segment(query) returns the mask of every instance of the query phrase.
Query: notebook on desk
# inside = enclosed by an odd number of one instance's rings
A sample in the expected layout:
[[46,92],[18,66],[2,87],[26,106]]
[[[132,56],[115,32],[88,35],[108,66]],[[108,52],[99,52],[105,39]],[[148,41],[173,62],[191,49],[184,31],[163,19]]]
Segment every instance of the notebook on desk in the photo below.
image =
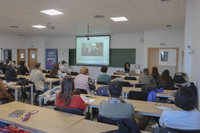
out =
[[15,110],[15,111],[8,115],[8,117],[18,117],[22,115],[25,111],[26,110]]

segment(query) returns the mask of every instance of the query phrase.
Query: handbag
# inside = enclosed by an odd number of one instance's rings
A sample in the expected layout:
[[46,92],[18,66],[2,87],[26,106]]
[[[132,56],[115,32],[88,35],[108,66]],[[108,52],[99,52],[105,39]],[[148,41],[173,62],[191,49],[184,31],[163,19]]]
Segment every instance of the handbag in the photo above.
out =
[[148,84],[144,86],[142,86],[141,91],[150,92],[155,89],[157,88],[157,86],[153,84]]
[[94,90],[96,88],[92,80],[93,79],[88,78],[88,83],[90,90]]

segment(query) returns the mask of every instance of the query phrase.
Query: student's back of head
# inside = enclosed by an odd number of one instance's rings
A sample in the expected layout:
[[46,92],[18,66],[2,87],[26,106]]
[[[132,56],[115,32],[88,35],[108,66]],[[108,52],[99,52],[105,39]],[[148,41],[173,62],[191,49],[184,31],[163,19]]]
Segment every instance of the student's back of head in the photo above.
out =
[[101,68],[101,72],[104,73],[106,73],[108,69],[107,66],[102,66]]
[[145,74],[149,75],[149,69],[145,68],[143,69],[143,73],[145,73]]
[[109,92],[111,97],[115,98],[119,98],[119,97],[121,94],[122,90],[122,86],[121,82],[117,81],[113,81],[115,82],[111,82],[109,86]]
[[58,63],[55,63],[52,68],[50,72],[50,76],[53,77],[57,75],[58,75],[59,66]]

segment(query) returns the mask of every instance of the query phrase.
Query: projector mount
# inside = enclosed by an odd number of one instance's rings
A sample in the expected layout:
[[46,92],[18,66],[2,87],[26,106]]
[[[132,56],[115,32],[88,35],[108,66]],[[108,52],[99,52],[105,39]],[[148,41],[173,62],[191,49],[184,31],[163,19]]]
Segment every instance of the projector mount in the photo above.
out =
[[87,41],[90,40],[89,35],[89,24],[87,28],[87,33],[86,38],[87,36]]

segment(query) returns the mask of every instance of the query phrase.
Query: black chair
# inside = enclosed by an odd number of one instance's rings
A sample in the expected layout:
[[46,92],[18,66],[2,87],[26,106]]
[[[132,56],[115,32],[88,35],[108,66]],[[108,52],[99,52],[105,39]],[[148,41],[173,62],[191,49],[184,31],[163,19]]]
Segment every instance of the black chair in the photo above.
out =
[[135,87],[142,88],[140,87],[147,85],[145,84],[135,84]]
[[0,77],[2,80],[6,80],[6,78],[4,77]]
[[80,74],[77,72],[71,72],[71,75],[76,76]]
[[42,73],[49,73],[45,70],[42,70]]
[[47,78],[51,78],[51,76],[47,74],[47,75],[44,76]]
[[119,119],[115,118],[115,119],[113,118],[109,118],[101,116],[98,116],[97,121],[103,123],[114,125],[118,125],[116,124],[121,120],[123,119]]
[[117,78],[122,78],[119,76],[111,76],[113,80],[114,79]]
[[76,91],[77,94],[88,94],[86,90],[84,89],[77,88]]
[[131,87],[131,84],[128,82],[121,82],[122,86],[125,87]]
[[[180,133],[200,133],[200,130],[186,130],[174,129],[166,127],[159,127],[162,128],[164,130],[170,129],[168,130],[174,131]],[[153,133],[154,133],[156,129],[152,132]]]
[[136,100],[147,101],[148,96],[148,92],[134,91],[130,91],[129,94],[129,99]]
[[81,109],[75,108],[64,108],[56,106],[54,109],[54,110],[59,111],[60,111],[73,114],[84,116],[83,111]]
[[165,90],[176,90],[180,88],[177,88],[173,87],[175,86],[169,85],[161,85],[160,84],[159,89],[162,88]]
[[124,80],[137,80],[137,78],[135,77],[125,77]]
[[108,85],[106,82],[97,81],[97,84]]

